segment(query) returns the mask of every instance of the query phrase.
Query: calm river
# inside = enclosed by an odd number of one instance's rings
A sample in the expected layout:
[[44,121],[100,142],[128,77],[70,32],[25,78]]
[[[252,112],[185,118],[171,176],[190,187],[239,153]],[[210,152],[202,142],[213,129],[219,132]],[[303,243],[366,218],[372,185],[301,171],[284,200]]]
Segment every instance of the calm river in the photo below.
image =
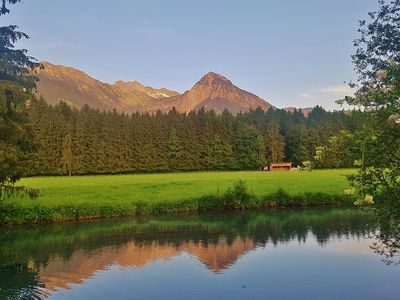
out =
[[365,211],[352,209],[309,209],[268,212],[254,212],[192,216],[149,218],[129,220],[100,221],[58,225],[0,229],[0,299],[159,299],[400,299],[400,266],[372,248],[373,244],[380,241],[373,235],[379,229],[372,215]]

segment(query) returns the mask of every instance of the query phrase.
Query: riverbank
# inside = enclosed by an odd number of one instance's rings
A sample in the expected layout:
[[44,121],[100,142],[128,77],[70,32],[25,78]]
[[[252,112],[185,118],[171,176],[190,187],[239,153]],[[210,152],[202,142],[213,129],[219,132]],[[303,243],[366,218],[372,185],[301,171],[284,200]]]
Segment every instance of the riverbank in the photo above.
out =
[[0,224],[15,224],[49,222],[58,222],[83,219],[104,218],[127,216],[171,214],[184,212],[244,209],[253,209],[267,207],[315,206],[320,205],[340,206],[351,205],[353,200],[346,196],[343,191],[349,187],[345,176],[351,174],[354,170],[318,170],[310,172],[203,172],[160,174],[91,176],[61,177],[43,177],[25,178],[18,184],[40,190],[39,198],[32,200],[22,197],[7,200],[2,202],[0,208]]

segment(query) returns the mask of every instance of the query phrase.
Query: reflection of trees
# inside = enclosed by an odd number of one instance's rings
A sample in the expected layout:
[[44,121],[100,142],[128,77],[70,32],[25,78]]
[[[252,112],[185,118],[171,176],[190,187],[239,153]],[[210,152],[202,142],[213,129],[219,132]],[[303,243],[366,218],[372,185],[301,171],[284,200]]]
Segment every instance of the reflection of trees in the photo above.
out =
[[6,265],[0,265],[0,299],[41,299],[46,296],[40,291],[41,284],[38,282],[36,273],[28,268],[27,266],[19,264],[10,264]]
[[257,222],[249,222],[245,236],[250,237],[259,244],[266,244],[271,243],[275,245],[295,240],[301,242],[305,242],[308,235],[312,234],[321,246],[325,244],[333,237],[339,238],[344,237],[359,237],[368,235],[376,230],[376,225],[373,215],[366,211],[348,210],[333,210],[322,211],[324,210],[306,210],[302,212],[292,213],[286,211],[276,212],[275,218],[259,218]]
[[386,257],[382,260],[388,265],[400,265],[400,220],[396,219],[390,219],[390,221],[380,219],[380,229],[376,236],[377,241],[370,247],[377,253]]
[[305,241],[308,234],[314,235],[318,242],[322,245],[327,243],[331,237],[364,236],[375,231],[377,227],[373,217],[369,212],[350,209],[308,209],[306,210],[286,210],[271,212],[251,212],[241,213],[196,215],[176,217],[147,218],[128,220],[92,222],[46,226],[39,226],[31,228],[3,229],[0,232],[1,241],[0,246],[0,264],[11,261],[26,262],[30,257],[34,257],[37,264],[46,264],[50,257],[57,255],[67,260],[76,250],[92,251],[102,247],[124,245],[132,240],[137,244],[150,245],[155,241],[160,245],[166,244],[179,246],[184,243],[190,242],[217,245],[222,236],[229,246],[238,237],[252,240],[260,245],[269,243],[276,244],[294,240]]
[[[361,237],[375,232],[377,227],[373,216],[368,212],[350,209],[308,209],[306,210],[289,210],[270,212],[261,211],[240,213],[195,215],[176,217],[146,218],[131,220],[107,221],[64,225],[39,226],[31,228],[5,229],[0,230],[0,266],[7,264],[0,276],[7,277],[9,286],[15,286],[14,291],[25,292],[34,296],[40,287],[35,275],[46,269],[56,257],[61,264],[69,263],[69,267],[79,266],[79,259],[84,259],[94,253],[102,253],[105,255],[97,257],[105,264],[120,261],[127,265],[131,264],[140,267],[152,260],[152,256],[147,257],[150,252],[162,260],[165,254],[172,255],[181,251],[189,251],[213,271],[217,271],[233,265],[238,257],[257,246],[276,245],[292,241],[305,242],[310,235],[314,236],[320,245],[327,244],[332,237]],[[79,274],[83,270],[75,270],[81,279],[96,270],[87,270]],[[20,276],[7,275],[16,274],[21,269]],[[49,274],[54,280],[56,275]],[[140,254],[143,259],[139,262]],[[14,262],[11,266],[8,262]]]

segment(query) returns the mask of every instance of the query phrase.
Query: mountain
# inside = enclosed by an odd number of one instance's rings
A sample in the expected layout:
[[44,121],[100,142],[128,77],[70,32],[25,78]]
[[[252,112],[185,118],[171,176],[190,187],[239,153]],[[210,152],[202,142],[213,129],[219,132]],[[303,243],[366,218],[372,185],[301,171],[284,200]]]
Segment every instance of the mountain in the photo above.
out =
[[61,99],[73,106],[81,107],[85,104],[103,110],[110,110],[114,109],[121,111],[132,112],[138,110],[146,110],[147,105],[155,105],[163,98],[176,96],[180,93],[163,88],[157,89],[145,86],[136,81],[128,82],[118,81],[114,84],[107,84],[93,78],[81,71],[73,68],[60,65],[55,65],[48,62],[43,62],[44,68],[35,70],[39,80],[37,84],[37,94],[43,97],[49,104],[57,104]]
[[127,112],[144,111],[155,112],[159,110],[166,112],[174,107],[181,112],[186,112],[199,109],[203,107],[207,110],[214,110],[221,113],[225,108],[234,113],[260,107],[266,110],[274,106],[259,97],[236,86],[229,80],[223,76],[212,72],[208,73],[189,90],[182,94],[165,88],[157,89],[145,86],[136,81],[118,81],[113,84],[104,83],[91,77],[82,71],[69,67],[43,62],[44,68],[35,71],[39,79],[37,86],[37,94],[43,97],[49,104],[57,104],[61,99],[76,107],[81,107],[85,104],[103,110],[114,110]]
[[305,117],[309,117],[307,116],[312,112],[314,108],[310,107],[301,108],[291,107],[286,107],[282,109],[288,112],[292,113],[297,110],[298,111],[302,110],[301,111]]
[[[173,107],[182,112],[197,110],[203,107],[207,110],[211,110],[212,109],[217,112],[222,112],[225,108],[234,113],[237,113],[241,111],[247,111],[252,108],[255,109],[258,107],[268,110],[272,105],[259,97],[253,94],[239,88],[231,83],[232,82],[223,76],[212,72],[209,72],[189,90],[184,93],[184,94],[164,99],[160,106],[162,110],[167,110]],[[158,108],[152,106],[150,110],[155,110]]]

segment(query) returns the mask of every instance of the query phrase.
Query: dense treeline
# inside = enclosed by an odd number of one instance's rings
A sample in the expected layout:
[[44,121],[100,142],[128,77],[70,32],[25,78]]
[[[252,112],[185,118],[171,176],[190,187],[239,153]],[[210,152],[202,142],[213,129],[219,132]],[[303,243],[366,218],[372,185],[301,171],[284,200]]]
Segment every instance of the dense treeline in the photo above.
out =
[[328,112],[317,106],[306,119],[301,111],[291,113],[278,109],[265,112],[259,109],[233,116],[228,110],[219,115],[212,111],[202,110],[185,114],[172,110],[168,113],[159,113],[152,115],[145,113],[137,113],[130,115],[114,112],[103,112],[85,106],[81,109],[71,108],[64,101],[53,107],[42,100],[32,100],[30,104],[29,117],[34,133],[37,152],[30,168],[30,175],[47,174],[85,174],[169,171],[257,169],[270,162],[291,161],[296,165],[313,158],[316,147],[327,143],[330,137],[345,129],[350,131],[354,126],[354,116],[343,112]]
[[[29,155],[32,151],[32,146],[29,129],[26,125],[26,116],[24,111],[26,99],[31,95],[25,90],[31,90],[35,85],[36,77],[32,75],[31,70],[37,67],[41,67],[33,57],[27,55],[27,49],[17,49],[16,44],[19,40],[30,38],[27,34],[18,30],[18,26],[14,25],[0,26],[0,201],[3,195],[8,195],[12,192],[19,189],[15,189],[14,184],[25,172],[25,163],[28,159]],[[0,17],[10,13],[9,6],[19,3],[21,0],[2,1],[0,12]]]

